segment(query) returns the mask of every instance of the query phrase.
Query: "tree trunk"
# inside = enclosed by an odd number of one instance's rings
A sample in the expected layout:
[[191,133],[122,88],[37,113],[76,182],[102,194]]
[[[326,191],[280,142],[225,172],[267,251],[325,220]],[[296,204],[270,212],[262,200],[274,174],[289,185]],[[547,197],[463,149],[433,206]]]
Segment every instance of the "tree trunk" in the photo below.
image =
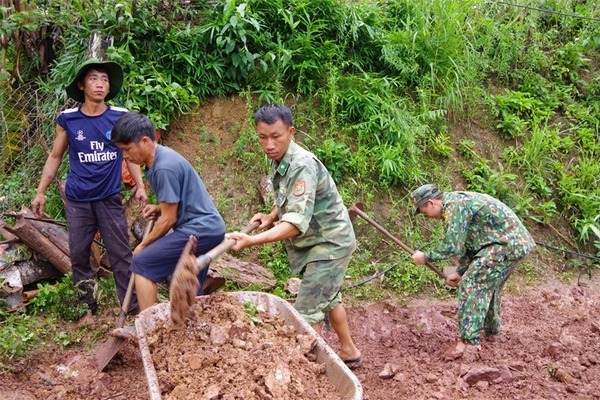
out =
[[14,265],[19,271],[21,277],[22,285],[24,286],[46,279],[55,278],[59,276],[61,273],[48,262],[43,260],[35,260],[31,259],[26,261],[16,262]]
[[68,257],[70,256],[68,240],[68,232],[57,224],[36,219],[32,212],[27,208],[23,206],[20,213],[40,232],[45,236]]
[[26,245],[37,253],[41,255],[57,269],[62,273],[68,273],[71,269],[71,263],[68,255],[66,254],[48,238],[38,230],[31,222],[32,220],[27,219],[22,215],[18,215],[16,221],[15,225],[11,227],[7,225],[5,229],[17,236]]

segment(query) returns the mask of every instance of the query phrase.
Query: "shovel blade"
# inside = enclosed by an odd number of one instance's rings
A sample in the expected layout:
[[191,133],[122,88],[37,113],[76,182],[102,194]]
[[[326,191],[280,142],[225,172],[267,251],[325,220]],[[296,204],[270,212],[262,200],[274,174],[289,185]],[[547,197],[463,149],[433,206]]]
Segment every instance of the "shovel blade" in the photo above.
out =
[[115,337],[111,336],[104,344],[100,350],[96,354],[96,361],[98,370],[101,371],[107,366],[112,359],[118,352],[124,343],[126,339],[121,337]]

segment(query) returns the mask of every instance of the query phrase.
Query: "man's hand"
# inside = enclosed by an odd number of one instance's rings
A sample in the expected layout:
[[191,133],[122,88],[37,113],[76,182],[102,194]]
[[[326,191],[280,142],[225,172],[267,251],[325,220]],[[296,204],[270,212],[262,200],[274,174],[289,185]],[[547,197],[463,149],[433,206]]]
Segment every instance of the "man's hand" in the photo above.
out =
[[32,211],[35,217],[37,218],[41,218],[43,214],[45,202],[45,195],[42,193],[37,193],[31,203]]
[[457,287],[461,280],[461,276],[457,273],[456,272],[452,272],[448,274],[447,275],[446,280],[446,284],[452,287]]
[[253,224],[256,220],[260,222],[260,224],[257,228],[257,230],[260,230],[269,226],[272,225],[276,217],[272,214],[274,213],[269,214],[257,213],[250,219],[249,224]]
[[225,235],[225,239],[232,239],[237,241],[231,248],[232,251],[239,251],[244,249],[253,245],[252,237],[244,233],[238,232],[232,232]]
[[145,219],[150,220],[156,220],[161,214],[161,210],[159,205],[146,204],[142,210],[142,214]]
[[138,186],[135,192],[134,197],[138,207],[140,207],[146,205],[148,198],[147,194],[144,187],[142,186]]
[[420,251],[415,251],[412,256],[412,262],[418,265],[425,265],[426,261],[426,258],[424,253]]

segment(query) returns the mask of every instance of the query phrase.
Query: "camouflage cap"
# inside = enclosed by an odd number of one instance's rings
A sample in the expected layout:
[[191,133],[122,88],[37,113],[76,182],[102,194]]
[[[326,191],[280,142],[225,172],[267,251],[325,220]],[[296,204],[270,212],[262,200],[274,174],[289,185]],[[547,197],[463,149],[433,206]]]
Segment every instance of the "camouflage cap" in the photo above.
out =
[[425,184],[412,192],[411,196],[415,205],[415,209],[413,213],[415,215],[419,213],[419,207],[427,202],[428,200],[436,198],[443,193],[433,184]]

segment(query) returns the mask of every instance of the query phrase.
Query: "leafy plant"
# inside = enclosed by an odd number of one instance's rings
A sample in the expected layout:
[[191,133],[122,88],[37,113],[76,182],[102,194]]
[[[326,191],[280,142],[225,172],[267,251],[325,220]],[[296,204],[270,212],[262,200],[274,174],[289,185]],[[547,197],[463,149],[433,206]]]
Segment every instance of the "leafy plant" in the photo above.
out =
[[40,340],[38,333],[38,322],[33,318],[28,315],[20,313],[8,313],[0,308],[0,356],[9,358],[20,357],[33,350]]
[[350,148],[344,143],[337,143],[331,139],[326,139],[322,144],[315,149],[315,155],[324,163],[335,182],[340,182],[342,179],[344,171],[348,168]]
[[474,168],[465,170],[463,173],[468,183],[468,188],[471,190],[489,194],[491,196],[499,199],[510,206],[513,204],[514,190],[510,188],[514,187],[517,175],[505,171],[502,164],[498,164],[498,171],[490,167],[487,160],[484,159],[477,162]]
[[79,301],[79,292],[73,287],[73,283],[70,275],[66,275],[53,285],[47,284],[38,284],[39,293],[33,300],[31,306],[31,312],[35,315],[43,313],[50,315],[54,315],[65,321],[73,321],[82,317],[87,311],[87,305],[82,305]]
[[457,152],[462,156],[467,159],[472,159],[475,155],[473,148],[474,148],[475,144],[476,143],[472,140],[466,139],[462,139],[457,148]]
[[249,301],[243,304],[246,316],[249,318],[251,326],[255,326],[260,324],[263,322],[258,318],[256,316],[257,312],[258,314],[258,309],[256,305],[251,301]]
[[445,158],[449,158],[452,154],[453,150],[452,146],[450,144],[450,138],[447,134],[443,133],[439,133],[431,137],[430,142],[431,150],[436,154],[440,156]]

